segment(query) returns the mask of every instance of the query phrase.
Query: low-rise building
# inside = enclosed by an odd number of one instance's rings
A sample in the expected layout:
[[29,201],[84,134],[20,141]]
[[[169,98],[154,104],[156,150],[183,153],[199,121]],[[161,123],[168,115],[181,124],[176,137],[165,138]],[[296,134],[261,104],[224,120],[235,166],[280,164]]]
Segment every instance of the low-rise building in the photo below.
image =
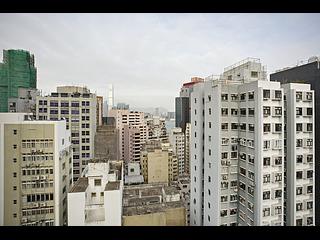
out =
[[143,185],[127,186],[124,187],[123,196],[123,219],[122,217],[123,226],[185,226],[186,221],[185,216],[186,218],[184,203],[181,198],[178,188],[175,186],[169,186],[165,184],[141,184]]
[[68,225],[75,226],[121,226],[122,207],[123,175],[123,168],[122,161],[109,161],[105,159],[94,159],[89,162],[82,175],[74,185],[70,192],[68,194]]
[[125,176],[125,184],[128,185],[135,184],[139,184],[144,183],[144,179],[142,174],[141,176],[141,169],[140,163],[136,162],[130,162],[132,163],[128,163],[128,170],[126,175]]

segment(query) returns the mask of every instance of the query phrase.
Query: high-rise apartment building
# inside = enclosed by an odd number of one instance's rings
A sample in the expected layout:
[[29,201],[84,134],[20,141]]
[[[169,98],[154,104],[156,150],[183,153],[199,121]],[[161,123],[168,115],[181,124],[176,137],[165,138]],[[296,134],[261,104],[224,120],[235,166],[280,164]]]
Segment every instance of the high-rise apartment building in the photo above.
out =
[[183,129],[181,130],[185,133],[186,123],[190,123],[190,97],[193,90],[193,87],[198,83],[203,82],[203,79],[198,77],[193,77],[192,79],[191,77],[191,82],[184,83],[182,87],[181,88],[179,96],[175,98],[175,115],[176,127],[179,127]]
[[119,129],[119,141],[120,159],[124,160],[125,164],[129,162],[140,162],[140,153],[142,146],[145,142],[147,138],[147,125],[144,121],[144,113],[140,112],[121,109],[110,109],[108,116],[115,118],[116,124],[116,128]]
[[42,120],[53,120],[66,119],[67,124],[66,129],[71,129],[71,140],[73,148],[73,176],[75,181],[79,178],[89,159],[93,158],[94,154],[94,138],[96,131],[96,122],[97,98],[95,94],[91,93],[89,89],[85,87],[69,86],[57,87],[57,91],[52,93],[48,96],[38,96],[36,109],[37,119]]
[[[286,208],[286,194],[292,194],[296,186],[293,176],[287,177],[294,173],[289,171],[289,164],[294,165],[294,159],[289,159],[287,153],[296,147],[291,141],[286,141],[284,129],[289,134],[288,123],[294,120],[288,115],[288,111],[296,111],[293,105],[285,104],[286,88],[300,88],[299,86],[282,86],[277,82],[271,82],[266,79],[266,74],[258,59],[249,58],[225,69],[224,73],[218,77],[210,76],[202,83],[196,85],[191,96],[191,151],[190,155],[191,165],[190,225],[250,225],[285,225],[285,218],[293,213]],[[312,136],[300,141],[305,145],[308,139],[309,147],[300,147],[299,155],[312,154]],[[311,210],[307,211],[306,203],[304,203],[306,217],[302,225],[313,225],[306,219],[312,215]],[[308,169],[301,176],[311,177],[312,166],[307,165],[303,167]],[[312,185],[311,179],[299,183],[307,185]],[[310,104],[304,110],[311,112],[313,108]],[[307,195],[301,198],[311,200],[313,196]],[[310,92],[307,85],[303,85],[301,88]],[[291,185],[291,191],[287,188]]]
[[123,171],[122,161],[106,161],[102,159],[92,159],[86,167],[82,175],[74,185],[68,195],[68,226],[121,226],[122,211]]
[[180,175],[184,173],[185,171],[185,136],[181,128],[176,128],[172,129],[169,135],[169,141],[172,146],[173,151],[176,156],[178,160],[178,174]]
[[[32,112],[28,106],[29,105],[25,106],[26,103],[31,103],[30,108],[34,107],[32,96],[34,96],[30,92],[36,91],[37,85],[37,70],[35,67],[34,55],[30,54],[28,51],[22,50],[3,50],[3,63],[0,63],[0,112],[9,112],[9,105],[12,112],[25,111]],[[27,96],[27,99],[24,99],[24,96]],[[30,94],[26,94],[26,90]]]
[[285,123],[286,127],[285,132],[286,147],[285,150],[286,154],[285,158],[286,178],[286,189],[285,193],[286,197],[285,212],[285,217],[286,225],[291,226],[306,226],[315,225],[315,175],[315,141],[314,137],[315,133],[314,98],[314,91],[310,89],[310,84],[288,83],[282,85],[285,96],[284,106],[286,113]]
[[[284,83],[303,83],[310,84],[316,95],[314,98],[315,104],[315,122],[319,122],[320,118],[320,97],[316,97],[320,92],[320,57],[312,57],[305,61],[299,62],[298,66],[283,68],[285,69],[278,70],[274,73],[270,74],[270,81],[278,81],[283,84]],[[315,156],[320,156],[320,128],[315,128],[314,132],[315,134],[315,152]],[[317,226],[320,225],[320,200],[315,203],[315,212],[316,216],[315,222]],[[320,161],[314,161],[315,169],[315,182],[320,182]],[[320,184],[316,184],[315,189],[315,198],[318,199],[320,198]],[[313,158],[316,159],[316,157]]]
[[66,123],[64,120],[54,121],[40,121],[32,120],[32,116],[21,113],[2,113],[0,116],[0,225],[25,225],[40,226],[65,225],[67,222],[67,194],[72,184],[72,152],[70,130],[66,130]]

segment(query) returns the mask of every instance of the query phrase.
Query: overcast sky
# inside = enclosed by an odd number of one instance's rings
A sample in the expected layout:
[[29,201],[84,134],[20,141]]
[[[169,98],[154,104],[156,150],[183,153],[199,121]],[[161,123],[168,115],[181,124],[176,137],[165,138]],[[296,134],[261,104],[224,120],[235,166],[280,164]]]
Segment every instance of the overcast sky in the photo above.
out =
[[267,65],[268,73],[280,68],[295,65],[297,61],[307,59],[311,56],[320,54],[320,14],[0,14],[0,49],[25,49],[34,54],[38,71],[38,88],[47,93],[55,90],[57,85],[86,85],[94,92],[106,96],[108,84],[114,84],[115,92],[115,102],[127,102],[130,106],[151,107],[164,107],[171,111],[174,111],[174,97],[178,95],[182,83],[189,81],[192,76],[205,77],[212,74],[221,74],[223,68],[248,57],[255,57],[260,58],[263,65]]

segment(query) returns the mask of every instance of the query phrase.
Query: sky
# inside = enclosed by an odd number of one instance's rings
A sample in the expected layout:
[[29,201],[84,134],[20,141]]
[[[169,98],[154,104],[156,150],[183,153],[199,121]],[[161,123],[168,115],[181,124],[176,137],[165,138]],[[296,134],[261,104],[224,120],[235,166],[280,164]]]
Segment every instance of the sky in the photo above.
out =
[[163,107],[174,112],[174,98],[179,95],[180,88],[183,83],[190,81],[192,76],[204,77],[214,74],[221,74],[224,68],[248,57],[260,58],[262,64],[267,66],[268,75],[278,69],[296,65],[298,60],[305,60],[312,56],[320,56],[320,14],[221,14],[124,14],[118,13],[110,14],[29,14],[0,14],[0,47],[2,60],[2,49],[25,49],[34,54],[38,75],[38,89],[42,89],[43,93],[49,93],[53,91],[60,85],[72,85],[87,86],[91,91],[103,96],[107,96],[108,83],[114,85],[115,102],[126,102],[132,107]]

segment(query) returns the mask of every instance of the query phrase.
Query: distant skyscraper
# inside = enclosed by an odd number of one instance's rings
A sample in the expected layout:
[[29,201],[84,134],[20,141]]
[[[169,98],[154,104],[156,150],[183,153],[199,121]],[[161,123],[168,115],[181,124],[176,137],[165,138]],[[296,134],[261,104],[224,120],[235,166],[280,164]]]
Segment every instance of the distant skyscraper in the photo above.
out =
[[114,89],[113,84],[111,84],[109,85],[108,94],[108,109],[111,110],[113,108],[114,104]]

